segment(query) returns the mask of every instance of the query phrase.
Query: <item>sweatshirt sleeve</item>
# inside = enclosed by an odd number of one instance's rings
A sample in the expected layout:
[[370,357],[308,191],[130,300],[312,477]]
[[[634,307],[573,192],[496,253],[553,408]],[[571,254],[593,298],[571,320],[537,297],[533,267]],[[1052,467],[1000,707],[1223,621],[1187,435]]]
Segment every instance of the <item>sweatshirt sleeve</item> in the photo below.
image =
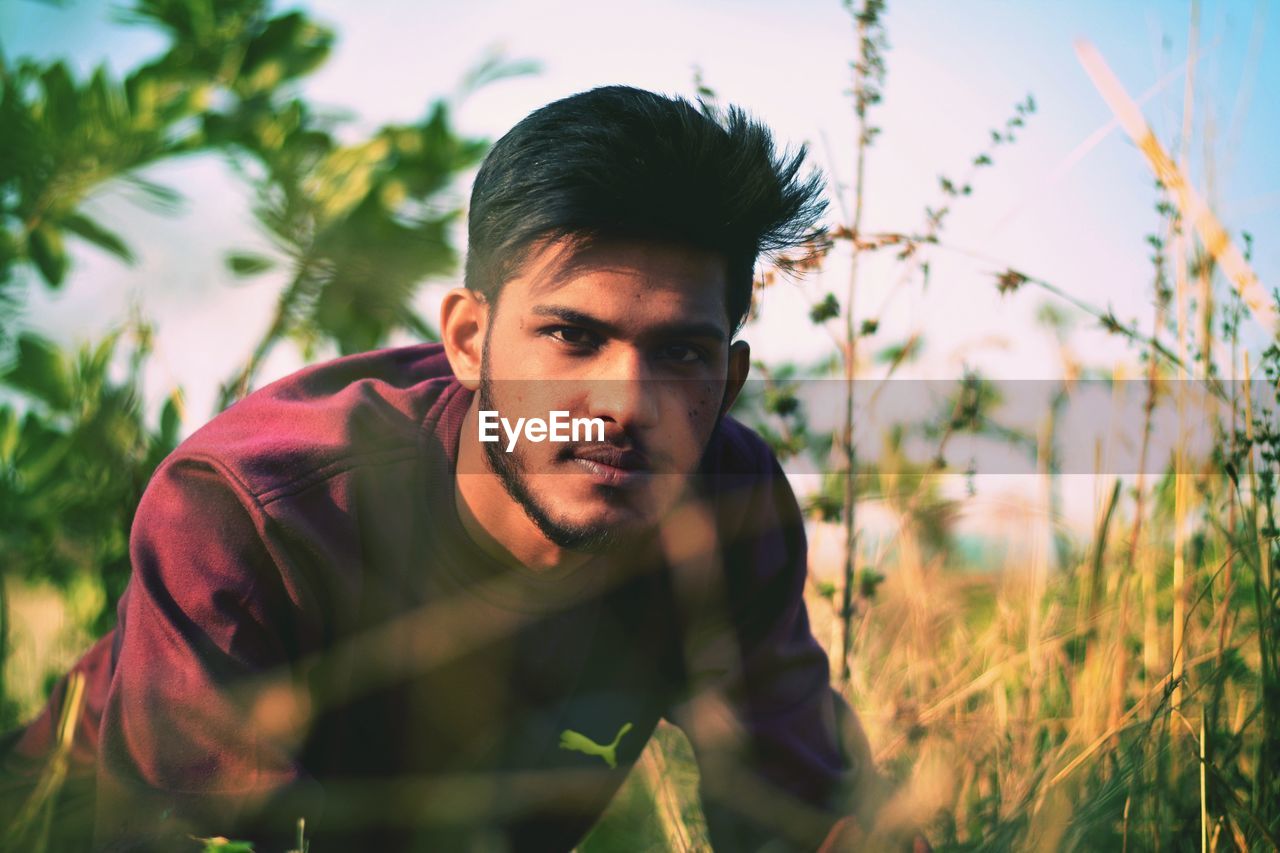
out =
[[719,564],[707,573],[714,581],[694,593],[694,613],[686,617],[687,690],[669,716],[683,729],[693,745],[701,777],[701,796],[712,846],[718,851],[815,850],[841,816],[857,814],[864,819],[877,784],[867,742],[854,711],[830,685],[829,662],[811,631],[803,595],[807,570],[807,546],[802,516],[784,473],[764,443],[751,434],[748,449],[755,457],[752,473],[724,476],[718,500]]
[[132,578],[121,607],[117,633],[118,657],[102,721],[98,772],[97,839],[107,849],[171,849],[175,838],[189,844],[189,836],[223,836],[252,840],[287,837],[297,818],[315,806],[316,788],[293,757],[306,712],[306,692],[290,665],[297,650],[291,647],[290,629],[298,620],[265,537],[269,521],[248,491],[213,461],[179,457],[159,468],[140,503],[131,536]]

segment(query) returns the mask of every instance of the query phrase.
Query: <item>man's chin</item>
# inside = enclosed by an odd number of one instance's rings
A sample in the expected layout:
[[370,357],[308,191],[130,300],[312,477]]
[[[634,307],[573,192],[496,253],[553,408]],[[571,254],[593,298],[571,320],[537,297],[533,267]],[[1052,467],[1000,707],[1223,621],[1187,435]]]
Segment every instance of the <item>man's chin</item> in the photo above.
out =
[[504,487],[548,540],[561,548],[589,553],[597,553],[624,546],[650,533],[654,527],[652,482],[646,477],[619,488],[605,485],[576,465],[552,466],[551,471],[528,475],[520,470],[524,465],[490,452],[490,467],[500,479]]
[[524,508],[551,541],[562,547],[594,552],[632,545],[652,535],[658,523],[649,500],[634,500],[638,496],[613,493],[606,489],[565,489],[563,478],[557,478],[561,487],[534,492],[533,509],[526,503]]
[[567,518],[560,516],[553,518],[544,518],[544,523],[539,525],[551,541],[562,547],[574,550],[596,553],[632,544],[653,530],[653,525],[626,513],[604,513]]

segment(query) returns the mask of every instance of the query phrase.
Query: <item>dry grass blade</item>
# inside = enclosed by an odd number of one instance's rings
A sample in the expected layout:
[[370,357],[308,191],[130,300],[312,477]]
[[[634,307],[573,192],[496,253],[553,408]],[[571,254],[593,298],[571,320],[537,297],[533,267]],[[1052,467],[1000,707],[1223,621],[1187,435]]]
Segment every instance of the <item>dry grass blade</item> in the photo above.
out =
[[640,763],[647,783],[658,807],[656,817],[668,849],[682,853],[695,850],[684,821],[678,796],[669,783],[666,761],[659,741],[655,737],[642,752]]
[[1128,94],[1095,47],[1084,39],[1075,43],[1078,59],[1126,132],[1140,149],[1163,184],[1170,189],[1184,218],[1192,223],[1208,251],[1235,286],[1240,296],[1258,322],[1271,334],[1277,333],[1277,317],[1264,288],[1257,276],[1207,204],[1193,188],[1185,173],[1161,146],[1137,105]]
[[[1099,749],[1103,746],[1116,734],[1127,726],[1129,722],[1144,706],[1144,702],[1137,702],[1113,725],[1096,738],[1082,751],[1047,782],[1044,787],[1045,792],[1062,781],[1082,765]],[[1171,675],[1166,675],[1152,686],[1145,695],[1149,697],[1164,689],[1170,680]],[[1187,667],[1193,667],[1213,658],[1216,653],[1210,651],[1187,662]]]
[[82,712],[85,685],[83,673],[73,671],[67,678],[66,697],[58,723],[56,748],[45,767],[31,794],[0,843],[0,849],[32,851],[36,853],[47,850],[55,804],[67,777],[74,734]]

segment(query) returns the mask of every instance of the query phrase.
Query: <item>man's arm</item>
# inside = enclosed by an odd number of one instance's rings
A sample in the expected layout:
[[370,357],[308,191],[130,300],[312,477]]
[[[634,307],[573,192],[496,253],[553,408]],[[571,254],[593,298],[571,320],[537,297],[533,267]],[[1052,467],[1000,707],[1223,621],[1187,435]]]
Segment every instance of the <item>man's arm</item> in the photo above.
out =
[[807,567],[807,550],[802,516],[781,467],[759,439],[750,434],[744,449],[756,455],[751,473],[724,475],[716,513],[718,565],[699,566],[696,555],[675,570],[685,574],[682,606],[689,610],[686,646],[690,694],[671,714],[693,743],[702,777],[702,797],[712,843],[717,850],[815,850],[842,816],[856,815],[859,823],[869,823],[881,791],[864,734],[853,710],[830,686],[828,659],[812,635],[803,596]]
[[152,848],[192,835],[253,836],[261,831],[286,838],[313,787],[291,754],[305,723],[289,665],[297,653],[298,612],[265,540],[267,518],[248,491],[213,462],[180,458],[159,468],[139,507],[131,537],[133,575],[121,608],[116,665],[102,722],[98,774],[97,830],[99,842],[118,849]]

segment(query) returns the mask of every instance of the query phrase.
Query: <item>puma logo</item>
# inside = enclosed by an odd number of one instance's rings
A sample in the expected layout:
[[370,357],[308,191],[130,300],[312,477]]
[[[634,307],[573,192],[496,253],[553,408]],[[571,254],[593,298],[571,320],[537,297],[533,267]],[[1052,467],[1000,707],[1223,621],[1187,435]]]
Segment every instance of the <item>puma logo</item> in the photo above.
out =
[[559,746],[562,749],[601,757],[610,768],[617,768],[616,751],[621,738],[634,727],[631,722],[626,722],[620,729],[612,742],[606,745],[597,743],[585,735],[570,729],[564,730],[561,734]]

